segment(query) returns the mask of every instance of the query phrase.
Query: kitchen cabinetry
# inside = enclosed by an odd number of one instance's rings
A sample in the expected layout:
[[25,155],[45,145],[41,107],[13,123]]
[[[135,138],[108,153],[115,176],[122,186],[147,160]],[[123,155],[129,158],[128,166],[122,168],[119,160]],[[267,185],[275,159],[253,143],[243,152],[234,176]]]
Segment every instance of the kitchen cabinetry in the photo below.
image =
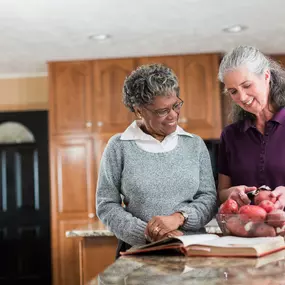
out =
[[59,134],[69,134],[91,132],[92,120],[91,116],[92,108],[92,63],[87,61],[78,61],[74,62],[65,62],[49,63],[49,106],[50,130],[52,135]]
[[132,72],[135,67],[135,59],[115,59],[113,60],[102,60],[94,61],[93,64],[94,75],[93,80],[94,91],[93,95],[94,103],[92,107],[93,109],[93,117],[94,125],[93,130],[96,132],[113,133],[122,132],[131,122],[134,118],[133,114],[125,107],[122,101],[122,89],[125,78]]
[[180,115],[180,124],[185,130],[200,135],[203,139],[219,138],[221,130],[221,105],[219,84],[217,78],[219,54],[205,54],[203,55],[186,55],[98,60],[49,63],[49,88],[50,92],[49,103],[50,170],[51,176],[52,234],[53,285],[76,285],[80,283],[79,264],[79,253],[78,242],[66,239],[65,231],[97,220],[95,208],[95,191],[99,166],[102,153],[110,137],[115,134],[123,132],[128,125],[134,120],[134,115],[122,104],[122,89],[125,78],[139,65],[155,62],[165,64],[174,70],[179,79],[181,90],[181,97],[185,102]]
[[52,247],[53,275],[54,285],[75,285],[79,284],[79,276],[78,243],[72,240],[65,239],[65,232],[91,222],[95,220],[95,197],[96,173],[92,137],[86,136],[57,136],[52,139],[50,145],[51,184],[52,216]]
[[221,105],[219,83],[215,76],[218,74],[219,54],[203,54],[201,55],[168,56],[156,57],[150,57],[140,58],[138,61],[139,65],[150,63],[162,63],[173,69],[179,79],[180,89],[180,96],[185,102],[180,114],[179,123],[186,131],[199,135],[205,139],[219,138],[222,126],[221,117]]

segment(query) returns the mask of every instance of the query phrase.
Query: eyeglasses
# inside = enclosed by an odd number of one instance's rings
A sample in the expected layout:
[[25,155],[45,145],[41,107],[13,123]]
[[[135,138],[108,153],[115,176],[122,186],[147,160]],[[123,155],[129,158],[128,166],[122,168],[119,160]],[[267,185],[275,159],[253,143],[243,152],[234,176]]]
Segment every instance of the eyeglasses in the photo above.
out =
[[171,109],[168,108],[159,110],[151,110],[143,106],[143,108],[153,113],[159,117],[163,117],[167,116],[170,112],[172,110],[173,110],[177,113],[179,113],[182,107],[184,102],[183,100],[179,98],[180,102],[178,102],[173,105]]

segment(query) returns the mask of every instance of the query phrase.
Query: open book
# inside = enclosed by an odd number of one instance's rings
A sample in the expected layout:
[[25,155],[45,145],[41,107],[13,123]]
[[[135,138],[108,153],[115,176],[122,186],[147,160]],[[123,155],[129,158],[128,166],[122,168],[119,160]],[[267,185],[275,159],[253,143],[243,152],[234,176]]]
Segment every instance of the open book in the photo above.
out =
[[181,252],[186,256],[204,256],[239,257],[259,257],[285,249],[285,242],[283,236],[270,237],[246,238],[242,237],[226,236],[220,237],[214,234],[200,234],[198,235],[189,235],[169,238],[138,247],[133,247],[125,252],[121,252],[121,255],[127,255],[169,250],[177,250]]

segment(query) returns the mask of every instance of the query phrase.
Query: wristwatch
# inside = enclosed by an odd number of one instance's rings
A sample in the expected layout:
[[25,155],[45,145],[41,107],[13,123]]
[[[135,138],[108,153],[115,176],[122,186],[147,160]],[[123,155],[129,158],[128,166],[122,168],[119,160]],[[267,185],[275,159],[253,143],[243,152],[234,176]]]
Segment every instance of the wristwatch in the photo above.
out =
[[182,225],[184,225],[187,220],[189,215],[187,215],[189,214],[183,211],[179,211],[180,214],[184,217],[184,221]]

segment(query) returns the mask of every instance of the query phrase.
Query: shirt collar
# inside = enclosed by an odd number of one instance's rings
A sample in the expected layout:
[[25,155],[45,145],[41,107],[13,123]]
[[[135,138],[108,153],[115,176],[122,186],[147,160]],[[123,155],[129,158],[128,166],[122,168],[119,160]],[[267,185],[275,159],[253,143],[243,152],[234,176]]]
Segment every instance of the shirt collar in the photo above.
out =
[[[283,106],[273,117],[270,121],[273,121],[278,123],[282,125],[283,123],[285,126],[285,109]],[[249,119],[248,119],[244,121],[244,132],[245,132],[251,127],[255,127],[255,125],[253,121]]]
[[277,122],[281,124],[285,124],[285,109],[284,107],[280,109],[274,116],[271,120],[272,121],[273,121]]
[[[134,121],[122,134],[120,139],[123,140],[145,140],[145,141],[154,139],[152,136],[145,133],[141,130],[137,123],[137,121]],[[176,130],[174,132],[167,136],[167,137],[179,135],[183,135],[191,137],[193,137],[193,135],[183,130],[181,127],[177,126]]]

